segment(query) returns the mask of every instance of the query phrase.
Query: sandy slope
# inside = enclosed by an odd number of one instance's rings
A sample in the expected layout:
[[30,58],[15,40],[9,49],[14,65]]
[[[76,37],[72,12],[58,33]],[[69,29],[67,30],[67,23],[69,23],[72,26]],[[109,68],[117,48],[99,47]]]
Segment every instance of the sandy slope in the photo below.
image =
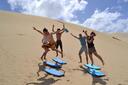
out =
[[[81,68],[79,66],[85,63],[86,63],[85,58],[83,53],[83,62],[82,64],[78,63],[78,52],[80,48],[80,44],[78,40],[74,38],[68,33],[64,33],[62,40],[63,40],[64,48],[64,60],[68,62],[68,64],[63,66],[63,68],[66,72],[65,77],[57,78],[50,75],[46,76],[45,77],[44,72],[41,73],[41,77],[37,77],[36,72],[38,69],[38,63],[41,62],[40,57],[43,51],[41,47],[41,40],[42,36],[36,32],[32,30],[32,26],[34,26],[41,30],[42,30],[43,27],[46,27],[51,31],[52,24],[55,24],[55,28],[62,27],[62,24],[59,23],[55,20],[44,18],[19,14],[14,13],[2,12],[1,10],[0,15],[0,85],[128,85],[128,65],[127,67],[128,61],[128,44],[127,44],[122,41],[117,40],[112,38],[112,36],[97,32],[97,36],[95,39],[95,43],[97,50],[104,60],[105,62],[105,66],[103,66],[102,65],[100,61],[96,58],[94,56],[95,62],[96,64],[101,66],[103,67],[102,70],[106,75],[105,77],[99,78],[94,78],[87,73]],[[66,28],[68,28],[70,32],[71,32],[76,35],[77,35],[82,32],[82,27],[72,24],[70,24],[66,23]],[[48,55],[48,60],[50,60],[55,56],[55,52],[50,51]]]

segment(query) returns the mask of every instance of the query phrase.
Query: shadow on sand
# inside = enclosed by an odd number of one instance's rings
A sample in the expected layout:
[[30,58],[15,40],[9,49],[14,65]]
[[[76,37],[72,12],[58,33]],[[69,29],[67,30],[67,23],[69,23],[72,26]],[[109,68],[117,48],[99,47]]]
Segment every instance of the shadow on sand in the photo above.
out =
[[[38,79],[37,80],[36,82],[32,82],[25,84],[28,85],[50,85],[60,80],[61,79],[56,79],[56,80],[53,78],[45,78],[49,75],[45,75],[45,76]],[[42,82],[39,82],[40,81]]]
[[107,85],[107,81],[109,81],[109,79],[108,78],[98,77],[93,77],[92,75],[92,85],[96,85],[97,83],[101,85]]
[[[100,77],[96,77],[92,76],[92,85],[100,84],[101,85],[107,85],[107,81],[109,81],[109,79],[108,78]],[[89,72],[84,68],[83,69],[83,65],[82,67],[81,65],[79,69],[72,69],[75,71],[76,70],[81,71],[86,74],[87,73]]]
[[81,68],[73,69],[71,70],[73,70],[76,71],[74,70],[81,71],[85,74],[88,73],[84,68],[81,64],[79,67]]

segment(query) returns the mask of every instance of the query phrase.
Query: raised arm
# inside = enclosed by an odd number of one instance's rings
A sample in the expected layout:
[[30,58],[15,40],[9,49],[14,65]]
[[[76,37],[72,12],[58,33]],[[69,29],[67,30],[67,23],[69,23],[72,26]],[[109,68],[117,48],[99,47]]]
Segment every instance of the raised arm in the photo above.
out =
[[34,30],[43,35],[44,35],[43,32],[42,33],[39,29],[38,31],[34,26],[33,29]]
[[86,33],[88,32],[83,30],[84,34],[85,32],[86,37],[88,37],[90,36]]
[[71,34],[74,38],[79,39],[79,38],[71,33]]
[[54,25],[53,23],[52,30],[51,34],[56,34],[56,33],[54,29]]
[[64,33],[65,25],[63,22],[63,29],[61,29],[61,33]]
[[54,27],[54,23],[52,27],[52,32],[55,32]]
[[83,31],[85,34],[87,38],[88,43],[90,43],[94,41],[94,38],[88,39],[89,38],[89,34],[88,36],[87,31],[84,31],[83,29]]

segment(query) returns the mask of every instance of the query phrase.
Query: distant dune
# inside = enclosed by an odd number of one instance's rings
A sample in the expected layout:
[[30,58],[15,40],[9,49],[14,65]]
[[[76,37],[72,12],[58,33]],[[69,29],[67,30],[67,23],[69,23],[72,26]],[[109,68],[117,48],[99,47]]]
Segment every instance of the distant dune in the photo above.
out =
[[[41,62],[40,57],[43,52],[43,50],[41,47],[41,42],[42,36],[33,30],[32,27],[34,26],[41,30],[45,27],[50,31],[51,31],[52,25],[55,24],[55,28],[62,28],[62,24],[55,20],[43,17],[39,17],[15,13],[5,12],[1,11],[0,14],[0,85],[128,85],[128,44],[127,44],[123,41],[118,41],[120,40],[113,39],[113,35],[106,34],[104,33],[96,32],[97,35],[94,42],[97,50],[100,55],[101,55],[105,62],[106,63],[103,67],[101,63],[94,55],[95,63],[95,64],[101,66],[103,71],[106,75],[105,77],[97,78],[93,77],[83,70],[80,66],[81,65],[85,64],[86,62],[84,54],[82,55],[83,60],[82,64],[78,63],[79,59],[78,54],[79,48],[80,50],[80,45],[79,41],[71,36],[70,33],[72,33],[77,36],[80,32],[81,34],[83,29],[87,30],[89,33],[92,31],[87,28],[82,27],[78,25],[67,23],[65,22],[66,27],[69,31],[69,33],[64,33],[62,37],[63,44],[64,48],[64,60],[68,62],[68,64],[64,65],[63,68],[66,72],[64,77],[54,77],[50,75],[47,76],[43,75],[47,73],[42,72],[40,77],[37,77],[36,73],[38,69],[38,63],[40,63]],[[49,61],[50,60],[54,57],[55,57],[55,52],[50,51],[47,57]],[[128,38],[126,36],[126,42],[128,42]],[[117,37],[121,39],[123,38]]]

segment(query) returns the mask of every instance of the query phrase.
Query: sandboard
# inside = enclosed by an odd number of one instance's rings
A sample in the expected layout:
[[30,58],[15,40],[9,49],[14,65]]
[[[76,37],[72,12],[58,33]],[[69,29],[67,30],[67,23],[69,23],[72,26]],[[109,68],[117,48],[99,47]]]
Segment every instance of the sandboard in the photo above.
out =
[[64,72],[59,71],[53,68],[49,68],[47,66],[44,70],[45,72],[52,75],[57,77],[61,77],[64,76]]
[[86,67],[98,70],[102,69],[101,68],[100,66],[97,66],[93,64],[94,65],[90,64],[84,64],[85,67],[86,65]]
[[52,59],[54,60],[52,61],[56,61],[54,62],[61,64],[66,64],[66,62],[57,57],[56,57]]
[[49,61],[45,61],[46,65],[47,65],[54,68],[61,68],[61,64],[55,63]]
[[99,70],[94,69],[86,67],[85,65],[84,68],[86,70],[87,70],[88,73],[95,77],[100,77],[105,76],[105,74]]

